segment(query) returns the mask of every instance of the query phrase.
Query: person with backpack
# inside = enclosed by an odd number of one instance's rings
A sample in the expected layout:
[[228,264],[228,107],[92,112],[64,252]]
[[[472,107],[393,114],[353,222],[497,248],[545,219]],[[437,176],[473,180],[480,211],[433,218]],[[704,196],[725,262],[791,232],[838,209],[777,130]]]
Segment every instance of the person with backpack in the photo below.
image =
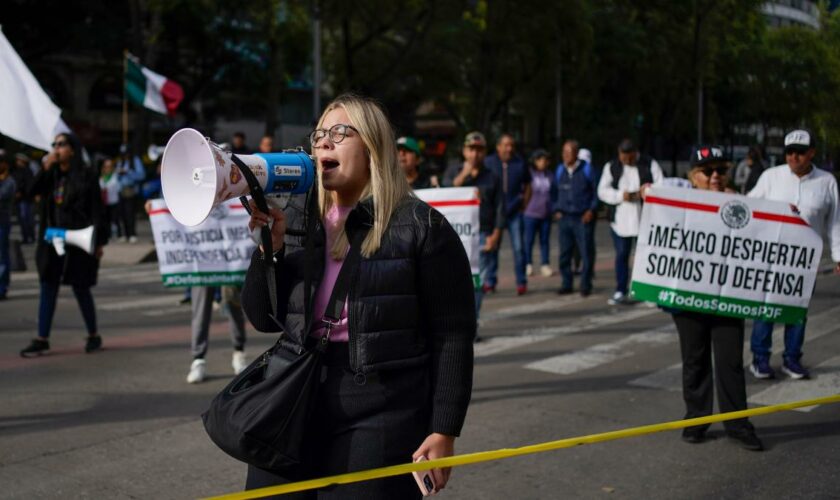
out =
[[664,176],[661,168],[655,159],[640,155],[637,147],[632,140],[624,138],[618,146],[618,156],[605,165],[598,186],[598,198],[608,206],[608,217],[616,253],[615,260],[616,284],[615,292],[607,301],[609,305],[626,304],[630,274],[629,257],[638,234],[641,215],[643,192],[652,184],[660,184]]
[[559,221],[559,231],[560,253],[559,264],[562,282],[558,294],[568,294],[573,292],[573,275],[571,266],[574,249],[578,248],[582,261],[580,294],[585,297],[591,294],[592,288],[593,261],[591,257],[594,253],[590,247],[594,241],[591,234],[594,228],[594,222],[598,201],[596,176],[593,174],[591,164],[578,159],[579,142],[570,139],[564,143],[562,153],[563,162],[558,167],[556,173],[557,196],[554,206],[555,219]]

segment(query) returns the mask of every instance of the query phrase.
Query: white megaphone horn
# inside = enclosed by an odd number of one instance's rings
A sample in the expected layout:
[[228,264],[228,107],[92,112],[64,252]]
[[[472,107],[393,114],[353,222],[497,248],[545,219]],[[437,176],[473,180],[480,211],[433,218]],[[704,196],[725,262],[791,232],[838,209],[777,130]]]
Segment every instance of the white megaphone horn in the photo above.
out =
[[54,245],[57,255],[62,256],[65,254],[65,245],[69,245],[74,246],[83,250],[90,255],[94,254],[95,233],[94,226],[89,226],[83,229],[74,230],[52,227],[48,227],[45,232],[44,240]]
[[[161,180],[163,195],[170,213],[180,223],[187,226],[194,226],[205,220],[214,206],[229,199],[249,195],[250,188],[240,169],[231,161],[231,154],[194,129],[186,128],[178,131],[171,137],[164,151],[161,167]],[[308,191],[316,177],[312,158],[302,150],[291,150],[277,153],[260,153],[237,156],[252,172],[266,195],[285,193],[300,194]]]

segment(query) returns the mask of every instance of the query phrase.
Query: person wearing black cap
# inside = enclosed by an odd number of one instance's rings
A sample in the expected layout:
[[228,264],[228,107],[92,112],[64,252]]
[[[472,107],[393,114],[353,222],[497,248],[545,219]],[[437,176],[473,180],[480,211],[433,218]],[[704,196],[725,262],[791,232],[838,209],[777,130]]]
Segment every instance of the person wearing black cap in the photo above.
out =
[[642,193],[648,185],[661,183],[664,176],[660,167],[654,159],[640,155],[637,146],[629,139],[624,139],[619,144],[617,157],[605,165],[598,186],[598,196],[608,207],[608,214],[611,224],[611,232],[616,252],[615,262],[616,282],[615,292],[608,300],[608,304],[613,305],[625,303],[630,276],[629,259],[632,248],[639,231],[642,205]]
[[[840,204],[836,179],[830,174],[816,167],[812,162],[815,154],[815,146],[812,134],[806,130],[794,130],[787,134],[784,142],[786,164],[781,165],[765,170],[748,196],[785,202],[795,207],[801,217],[821,236],[827,238],[835,273],[840,274]],[[751,349],[754,357],[749,369],[756,378],[763,379],[773,378],[775,374],[769,363],[772,345],[773,322],[754,321],[751,339]],[[782,371],[793,379],[809,378],[809,372],[800,362],[804,340],[806,320],[801,323],[785,325],[784,341],[785,347],[783,358]]]
[[[682,366],[683,397],[686,407],[686,420],[713,414],[715,384],[718,392],[718,405],[721,412],[731,412],[747,409],[744,368],[743,364],[744,320],[735,318],[675,309],[666,309],[671,313],[679,335]],[[688,174],[689,182],[696,189],[724,192],[729,181],[731,165],[720,147],[709,145],[698,146],[692,157],[692,167]],[[747,418],[724,421],[727,435],[748,450],[761,451],[763,446]],[[683,428],[682,439],[689,443],[696,444],[704,441],[709,424]]]

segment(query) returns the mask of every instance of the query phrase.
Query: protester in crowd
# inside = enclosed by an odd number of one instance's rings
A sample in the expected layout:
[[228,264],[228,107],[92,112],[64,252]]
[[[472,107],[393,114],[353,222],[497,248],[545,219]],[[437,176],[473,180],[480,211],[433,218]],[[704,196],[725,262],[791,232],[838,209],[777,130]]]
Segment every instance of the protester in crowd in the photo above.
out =
[[21,232],[22,244],[29,244],[35,242],[35,230],[34,207],[33,200],[28,194],[35,176],[30,168],[30,161],[28,156],[22,153],[18,153],[15,157],[15,163],[13,168],[11,174],[15,181],[17,192],[15,198],[18,217]]
[[[596,178],[600,178],[600,172],[596,168],[592,160],[592,154],[590,150],[586,148],[581,148],[578,153],[578,158],[581,162],[581,167],[591,172]],[[595,215],[591,221],[592,231],[589,232],[590,238],[590,259],[593,269],[591,274],[593,281],[595,275],[594,270],[596,259],[596,250],[595,237],[597,222],[597,207],[596,205]],[[573,263],[574,275],[580,275],[582,271],[582,260],[579,248],[575,244],[573,258]]]
[[119,208],[119,197],[121,188],[119,180],[119,176],[115,173],[115,168],[114,161],[110,158],[106,158],[101,162],[99,182],[104,204],[104,217],[109,221],[111,230],[110,235],[122,236],[123,232]]
[[[96,313],[91,288],[96,284],[99,265],[109,234],[96,172],[82,164],[82,147],[75,135],[63,133],[56,136],[52,151],[46,156],[43,169],[34,180],[30,195],[37,195],[41,197],[39,233],[36,250],[36,261],[40,282],[40,294],[37,337],[21,352],[21,356],[30,357],[49,352],[49,337],[60,285],[71,285],[83,317],[88,334],[84,351],[88,353],[102,349],[102,340],[97,332]],[[95,233],[94,255],[89,255],[85,250],[69,245],[65,245],[65,255],[59,256],[53,244],[44,240],[46,228],[83,229],[94,225]]]
[[757,146],[753,146],[749,150],[746,160],[749,167],[749,174],[741,192],[746,193],[750,192],[755,186],[759,178],[766,168],[766,165],[762,156],[761,149]]
[[397,140],[398,162],[412,190],[440,187],[437,177],[427,175],[421,168],[421,154],[418,142],[412,137],[401,137]]
[[615,305],[627,302],[627,297],[630,271],[629,257],[639,231],[643,193],[649,185],[662,183],[663,175],[662,169],[654,159],[640,155],[637,146],[629,139],[623,139],[618,146],[618,156],[604,166],[598,186],[598,198],[608,205],[608,217],[610,221],[612,237],[616,253],[615,259],[616,287],[615,292],[608,300],[608,304]]
[[141,187],[141,193],[144,199],[148,200],[162,197],[161,168],[162,170],[162,157],[159,157],[155,162],[154,174],[152,178],[143,183]]
[[[274,151],[274,140],[273,136],[269,135],[265,135],[261,138],[258,149],[258,152],[263,153],[270,153]],[[244,138],[243,141],[244,144]]]
[[145,178],[145,169],[139,157],[132,154],[128,147],[124,145],[121,149],[121,155],[115,167],[120,182],[119,203],[119,211],[121,223],[125,233],[121,237],[121,241],[127,241],[131,243],[137,243],[136,231],[137,201],[140,187]]
[[[186,381],[191,384],[203,382],[206,377],[206,355],[208,348],[209,329],[213,311],[214,296],[220,287],[197,286],[190,288],[191,292],[192,317],[191,322],[191,351],[193,358]],[[231,365],[235,374],[239,374],[248,364],[244,350],[246,339],[245,320],[239,299],[240,287],[222,287],[222,295],[224,295],[233,349]]]
[[[479,208],[479,274],[482,288],[475,290],[476,317],[478,320],[484,294],[488,291],[486,280],[492,266],[497,265],[498,261],[491,256],[498,251],[502,231],[505,226],[504,207],[504,198],[501,188],[501,180],[485,166],[485,158],[487,146],[485,136],[478,131],[467,134],[462,151],[464,161],[460,172],[453,181],[453,187],[476,187],[479,192],[480,203]],[[480,337],[476,337],[476,341],[480,341]]]
[[15,202],[17,190],[16,182],[10,172],[10,159],[3,152],[0,156],[0,300],[6,300],[10,281],[10,270],[11,265],[10,252],[10,242],[11,220],[12,210]]
[[598,181],[590,164],[578,159],[579,145],[576,140],[567,140],[563,146],[562,155],[563,161],[558,167],[556,173],[557,193],[554,208],[555,218],[559,219],[559,230],[560,254],[559,263],[562,283],[558,293],[562,295],[572,293],[573,287],[572,261],[574,248],[578,247],[582,262],[580,294],[585,297],[591,294],[592,288],[593,253],[590,247],[593,243],[592,235],[598,202]]
[[[685,420],[713,414],[715,384],[717,388],[719,409],[723,413],[746,410],[747,406],[743,359],[744,319],[673,309],[671,311],[679,336],[682,361],[683,398],[686,406]],[[723,192],[728,184],[731,165],[719,146],[699,146],[692,157],[692,167],[688,174],[688,178],[695,189]],[[747,417],[723,422],[726,434],[748,450],[761,451],[763,446]],[[683,428],[682,440],[695,444],[704,442],[709,424]]]
[[526,275],[530,277],[534,275],[533,260],[533,246],[537,233],[539,233],[541,263],[540,272],[543,277],[550,277],[553,273],[550,264],[550,240],[552,200],[556,193],[556,186],[553,173],[549,171],[550,155],[545,149],[539,148],[530,155],[531,197],[524,211],[525,252],[526,260]]
[[[527,282],[524,246],[524,225],[523,212],[529,201],[531,195],[530,172],[523,159],[515,153],[515,142],[512,135],[505,133],[498,138],[496,145],[496,153],[486,158],[485,163],[488,168],[495,173],[501,181],[505,200],[505,218],[512,245],[517,289],[517,295],[524,295],[527,291]],[[497,283],[498,257],[498,249],[490,254],[493,263],[488,270],[487,282],[485,286],[485,291],[495,292]]]
[[230,147],[230,151],[235,154],[251,154],[252,150],[246,145],[246,137],[244,133],[240,131],[233,133]]
[[[787,134],[784,142],[786,163],[766,170],[760,177],[754,189],[747,194],[751,197],[785,202],[792,205],[797,213],[821,236],[827,239],[832,259],[835,263],[834,272],[840,274],[840,206],[837,182],[833,175],[814,166],[815,144],[812,134],[806,130],[794,130]],[[755,377],[761,379],[773,378],[775,374],[769,363],[771,353],[773,322],[756,320],[753,324],[751,343],[753,359],[749,369]],[[782,371],[793,379],[809,378],[809,371],[801,364],[802,348],[804,341],[806,321],[795,324],[786,324],[784,334],[785,347],[783,357]]]
[[[455,438],[461,431],[470,397],[473,365],[472,341],[476,329],[470,267],[460,239],[440,213],[411,195],[398,164],[393,130],[381,108],[369,99],[341,95],[328,106],[310,137],[321,183],[317,190],[320,218],[311,244],[317,245],[313,276],[324,278],[313,283],[315,293],[312,307],[304,311],[304,284],[305,242],[294,236],[283,237],[286,227],[303,230],[304,196],[294,197],[284,212],[272,208],[270,216],[254,209],[250,228],[262,227],[273,217],[272,242],[276,252],[280,321],[285,324],[284,338],[298,345],[309,337],[323,337],[328,331],[322,317],[349,246],[357,231],[369,229],[360,247],[361,261],[339,322],[329,333],[325,373],[309,428],[305,430],[312,456],[299,470],[284,477],[250,466],[246,488],[257,488],[294,480],[402,463],[421,456],[432,459],[453,455]],[[271,319],[266,280],[258,249],[247,275],[241,300],[247,316],[259,331],[278,331],[282,328]],[[336,498],[421,498],[411,474],[394,477],[331,487],[328,493]],[[446,486],[451,469],[431,470],[438,490]],[[347,322],[348,310],[355,320]]]

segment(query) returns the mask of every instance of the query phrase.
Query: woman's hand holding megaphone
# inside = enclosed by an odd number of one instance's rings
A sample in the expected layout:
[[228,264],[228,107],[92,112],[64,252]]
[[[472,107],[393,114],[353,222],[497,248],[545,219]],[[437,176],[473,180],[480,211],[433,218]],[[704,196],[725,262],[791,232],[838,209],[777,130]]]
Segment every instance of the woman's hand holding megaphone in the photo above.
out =
[[[284,243],[284,237],[286,229],[285,213],[281,210],[270,206],[268,215],[260,211],[254,201],[250,199],[251,215],[248,225],[250,231],[260,230],[268,224],[271,229],[272,247],[275,252],[282,250]],[[262,244],[259,249],[262,251]]]

